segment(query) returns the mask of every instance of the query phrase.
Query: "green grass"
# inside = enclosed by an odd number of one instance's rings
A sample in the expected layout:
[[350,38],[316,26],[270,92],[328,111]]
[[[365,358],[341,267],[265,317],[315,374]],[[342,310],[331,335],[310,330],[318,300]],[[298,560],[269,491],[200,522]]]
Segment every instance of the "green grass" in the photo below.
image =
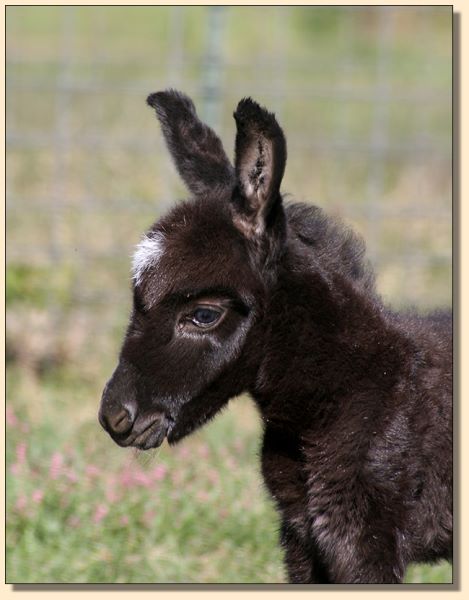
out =
[[[63,380],[59,383],[54,379],[42,382],[37,402],[46,405],[29,410],[8,413],[7,580],[11,582],[94,582],[148,583],[153,582],[283,582],[284,577],[277,531],[277,517],[259,478],[257,454],[259,439],[254,410],[246,400],[240,398],[236,408],[225,413],[215,422],[176,448],[163,447],[149,453],[136,453],[117,448],[98,426],[94,415],[85,409],[75,416],[73,424],[68,419],[72,413],[68,404],[77,398],[67,398]],[[8,386],[10,393],[27,394],[24,382],[17,386],[15,371],[10,369]],[[98,396],[98,390],[74,381],[74,394]],[[49,404],[64,407],[51,416],[47,408]],[[30,380],[29,395],[38,383]]]
[[[174,84],[174,55],[177,51],[177,23],[181,24],[181,65],[178,82],[203,109],[202,93],[208,26],[208,7],[6,7],[7,63],[7,133],[24,141],[7,143],[7,399],[10,425],[7,430],[7,580],[19,582],[285,582],[278,540],[278,519],[259,475],[258,451],[260,431],[256,413],[248,399],[238,399],[216,420],[172,450],[165,445],[153,454],[134,454],[116,447],[99,427],[95,418],[101,390],[113,367],[130,306],[129,277],[130,255],[142,232],[184,192],[163,145],[156,121],[145,106],[145,93]],[[288,137],[289,159],[283,189],[299,200],[316,203],[343,217],[367,238],[370,255],[378,267],[378,288],[395,307],[413,304],[425,309],[449,304],[451,298],[449,252],[451,241],[450,89],[451,73],[450,9],[401,9],[394,14],[392,38],[386,48],[386,84],[390,93],[404,99],[376,102],[381,25],[379,10],[358,11],[341,8],[230,7],[226,9],[223,54],[222,108],[218,130],[230,155],[234,140],[232,112],[241,96],[250,95],[276,110]],[[408,582],[451,581],[450,565],[411,567]],[[386,141],[397,150],[382,156],[359,150],[371,142],[381,108]],[[369,190],[377,172],[381,181],[377,198]],[[60,93],[59,79],[75,85],[73,91]],[[419,102],[409,100],[413,93],[421,94]],[[334,149],[333,142],[345,143],[344,149]]]
[[[13,367],[8,370],[7,386],[8,397],[18,399],[16,411],[9,406],[7,414],[7,581],[21,583],[280,583],[286,582],[278,540],[278,517],[260,479],[258,454],[260,433],[256,412],[248,399],[239,398],[213,422],[172,449],[165,444],[158,450],[142,453],[118,448],[98,426],[95,414],[100,390],[95,383],[84,381],[64,370],[40,379],[26,377]],[[451,582],[451,565],[411,566],[405,582]],[[26,399],[35,397],[35,405],[28,405]]]

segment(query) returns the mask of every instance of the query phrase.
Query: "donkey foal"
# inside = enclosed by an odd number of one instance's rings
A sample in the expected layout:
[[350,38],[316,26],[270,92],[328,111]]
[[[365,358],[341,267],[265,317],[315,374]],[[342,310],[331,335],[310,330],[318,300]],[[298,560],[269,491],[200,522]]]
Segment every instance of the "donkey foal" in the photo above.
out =
[[420,317],[414,314],[398,314],[385,307],[375,289],[373,272],[364,258],[364,244],[354,233],[313,206],[283,203],[280,188],[286,161],[286,141],[274,116],[249,98],[241,100],[234,115],[237,127],[234,168],[215,133],[198,119],[192,100],[173,90],[151,94],[147,103],[156,110],[170,153],[193,199],[180,203],[151,227],[136,249],[133,268],[133,310],[116,369],[103,392],[99,420],[117,444],[145,449],[159,446],[166,437],[172,445],[212,418],[233,397],[247,390],[257,405],[263,422],[262,473],[282,517],[281,537],[290,583],[400,583],[409,562],[452,559],[452,360],[451,315],[442,312]]

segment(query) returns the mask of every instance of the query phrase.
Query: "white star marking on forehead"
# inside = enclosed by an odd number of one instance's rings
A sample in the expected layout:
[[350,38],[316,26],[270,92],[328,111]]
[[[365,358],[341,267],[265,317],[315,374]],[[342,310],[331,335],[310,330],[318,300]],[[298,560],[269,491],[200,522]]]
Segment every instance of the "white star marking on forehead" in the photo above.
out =
[[142,281],[143,275],[146,269],[156,265],[163,255],[165,250],[164,245],[165,240],[164,235],[160,232],[153,232],[149,235],[145,234],[144,236],[137,246],[133,257],[132,270],[132,274],[136,285],[140,285]]

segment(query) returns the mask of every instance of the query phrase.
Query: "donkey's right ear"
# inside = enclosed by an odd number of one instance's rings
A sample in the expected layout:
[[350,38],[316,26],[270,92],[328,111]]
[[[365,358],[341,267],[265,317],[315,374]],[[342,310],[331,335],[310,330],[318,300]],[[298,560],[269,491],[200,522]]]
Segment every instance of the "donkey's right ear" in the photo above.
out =
[[191,192],[196,196],[213,196],[232,190],[235,180],[233,167],[226,155],[220,140],[210,127],[201,122],[198,117],[192,100],[182,93],[174,90],[168,90],[151,94],[147,98],[147,104],[154,108],[161,125],[167,145],[180,175]]

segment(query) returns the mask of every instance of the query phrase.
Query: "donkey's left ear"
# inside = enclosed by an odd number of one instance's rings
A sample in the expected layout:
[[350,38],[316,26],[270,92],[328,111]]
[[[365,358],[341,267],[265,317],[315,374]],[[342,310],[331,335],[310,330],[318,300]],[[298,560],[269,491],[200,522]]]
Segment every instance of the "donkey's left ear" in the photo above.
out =
[[235,211],[235,223],[248,238],[261,236],[275,221],[278,214],[281,210],[281,202],[280,187],[284,172],[287,154],[285,136],[274,115],[249,98],[239,101],[234,117],[237,125],[235,152],[235,169],[237,180],[237,186],[233,198],[233,204]]

